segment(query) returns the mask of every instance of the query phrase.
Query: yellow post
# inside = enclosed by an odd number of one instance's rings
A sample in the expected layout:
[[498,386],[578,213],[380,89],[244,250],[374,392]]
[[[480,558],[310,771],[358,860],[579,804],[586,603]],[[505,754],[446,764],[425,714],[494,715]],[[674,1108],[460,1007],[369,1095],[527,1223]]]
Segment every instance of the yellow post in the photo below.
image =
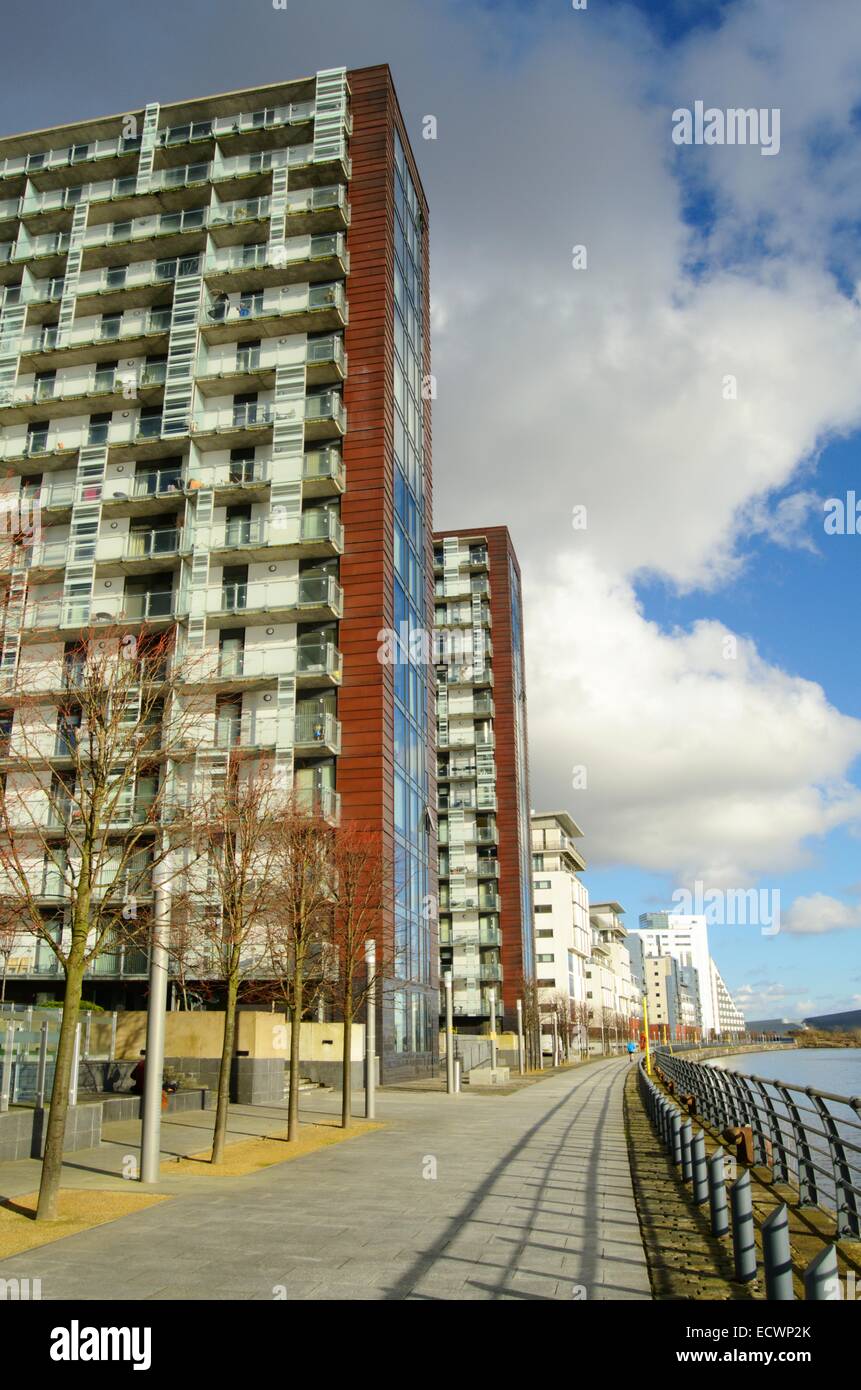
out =
[[644,992],[643,999],[643,1013],[645,1044],[645,1063],[647,1073],[650,1077],[652,1073],[651,1060],[647,998]]

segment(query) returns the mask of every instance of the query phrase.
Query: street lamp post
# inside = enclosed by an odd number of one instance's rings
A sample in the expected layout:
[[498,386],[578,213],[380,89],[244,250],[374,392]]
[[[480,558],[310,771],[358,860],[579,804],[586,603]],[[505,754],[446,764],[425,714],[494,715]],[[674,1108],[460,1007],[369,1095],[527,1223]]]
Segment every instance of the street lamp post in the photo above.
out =
[[160,1142],[168,973],[168,948],[171,896],[167,861],[163,859],[153,868],[154,908],[151,937],[142,1128],[140,1183],[153,1183],[158,1180],[160,1167]]
[[453,979],[451,970],[447,970],[444,974],[446,1034],[446,1089],[448,1094],[453,1094],[455,1090],[454,1065],[453,999]]
[[366,1020],[366,1030],[365,1113],[367,1119],[375,1119],[376,1067],[376,983],[375,977],[376,963],[376,949],[374,940],[367,940],[365,947],[366,966],[369,982],[367,997]]

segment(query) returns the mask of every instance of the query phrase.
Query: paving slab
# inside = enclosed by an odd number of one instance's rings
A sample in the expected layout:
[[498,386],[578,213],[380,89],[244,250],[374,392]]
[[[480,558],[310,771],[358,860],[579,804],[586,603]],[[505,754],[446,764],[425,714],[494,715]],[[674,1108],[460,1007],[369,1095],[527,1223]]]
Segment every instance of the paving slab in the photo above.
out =
[[[609,1060],[552,1075],[542,1082],[505,1095],[383,1090],[377,1096],[382,1129],[242,1178],[176,1178],[160,1184],[175,1200],[0,1263],[0,1277],[41,1278],[43,1299],[184,1300],[273,1299],[283,1288],[289,1300],[571,1300],[575,1298],[649,1300],[651,1295],[627,1162],[622,1107],[626,1061]],[[75,1185],[94,1187],[120,1182],[117,1154],[127,1152],[135,1137],[133,1124],[88,1155],[75,1155]],[[282,1107],[234,1107],[230,1129],[235,1140],[284,1126]],[[205,1126],[185,1117],[163,1140],[176,1153],[202,1148]],[[303,1097],[303,1119],[337,1113],[338,1096]],[[0,1191],[9,1192],[9,1164],[0,1169]]]

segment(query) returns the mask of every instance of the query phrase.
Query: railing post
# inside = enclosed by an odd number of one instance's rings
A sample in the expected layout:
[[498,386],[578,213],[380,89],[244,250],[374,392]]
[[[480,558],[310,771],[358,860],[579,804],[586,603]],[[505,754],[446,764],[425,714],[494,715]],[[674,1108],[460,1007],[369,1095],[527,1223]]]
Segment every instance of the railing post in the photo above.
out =
[[9,1111],[13,1061],[13,1049],[16,1024],[10,1020],[6,1025],[3,1057],[0,1072],[0,1114]]
[[858,1197],[853,1181],[853,1170],[847,1158],[845,1145],[835,1119],[823,1097],[809,1087],[805,1091],[815,1103],[827,1136],[834,1178],[838,1237],[858,1238],[861,1234],[861,1214],[859,1210]]
[[49,1024],[47,1020],[41,1024],[39,1054],[37,1068],[36,1095],[36,1103],[39,1108],[44,1108],[47,1078],[47,1065],[49,1045]]
[[756,1276],[756,1250],[750,1178],[749,1172],[745,1171],[732,1186],[730,1194],[735,1275],[737,1281],[745,1283],[752,1281]]
[[794,1297],[789,1231],[788,1209],[784,1203],[765,1219],[762,1226],[763,1263],[765,1271],[766,1297],[768,1301],[793,1301]]
[[804,1273],[805,1301],[837,1301],[841,1299],[841,1295],[836,1246],[831,1244],[819,1253],[808,1265]]
[[69,1089],[69,1104],[72,1108],[77,1104],[78,1088],[78,1075],[81,1051],[81,1038],[82,1026],[79,1021],[75,1030],[73,1053]]
[[729,1215],[726,1188],[725,1169],[725,1154],[723,1148],[718,1148],[711,1156],[708,1163],[708,1191],[712,1234],[717,1237],[724,1237],[729,1232]]
[[792,1127],[795,1152],[800,1204],[805,1205],[817,1205],[818,1198],[817,1175],[807,1131],[798,1106],[789,1089],[779,1083],[777,1088],[785,1106]]
[[704,1131],[699,1130],[693,1139],[692,1146],[692,1197],[695,1204],[700,1206],[709,1198],[709,1189],[705,1139]]

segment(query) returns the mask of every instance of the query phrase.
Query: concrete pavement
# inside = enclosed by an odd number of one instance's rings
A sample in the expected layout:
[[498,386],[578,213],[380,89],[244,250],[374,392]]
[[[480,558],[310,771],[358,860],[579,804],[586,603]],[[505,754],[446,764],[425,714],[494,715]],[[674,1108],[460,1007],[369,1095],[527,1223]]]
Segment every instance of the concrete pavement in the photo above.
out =
[[[650,1299],[650,1286],[633,1197],[622,1117],[622,1091],[627,1062],[616,1059],[559,1074],[510,1096],[447,1095],[384,1090],[378,1096],[378,1116],[387,1128],[240,1179],[192,1179],[193,1188],[177,1183],[175,1200],[0,1263],[0,1277],[41,1278],[44,1299],[444,1299]],[[303,1106],[306,1117],[335,1111],[338,1096],[310,1096]],[[272,1128],[282,1118],[276,1107],[266,1107]]]

